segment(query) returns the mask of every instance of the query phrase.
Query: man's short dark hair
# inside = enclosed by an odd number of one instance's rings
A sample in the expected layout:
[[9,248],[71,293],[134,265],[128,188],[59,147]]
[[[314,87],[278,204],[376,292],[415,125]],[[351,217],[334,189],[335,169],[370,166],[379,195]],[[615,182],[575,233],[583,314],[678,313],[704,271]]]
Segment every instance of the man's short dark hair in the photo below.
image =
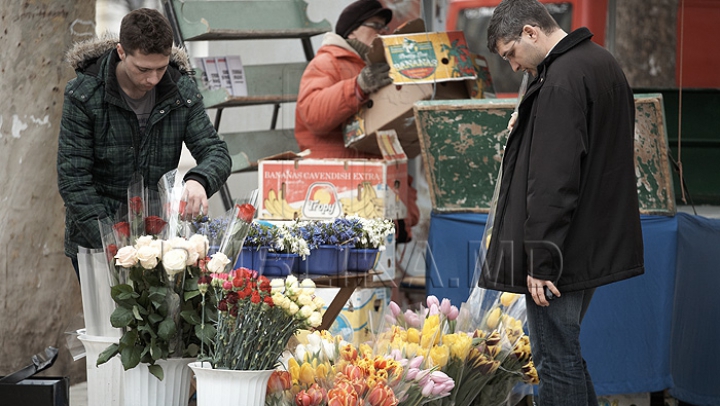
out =
[[158,11],[154,9],[144,8],[140,8],[128,13],[122,20],[120,30],[120,43],[125,51],[130,54],[134,54],[135,51],[139,51],[144,54],[161,54],[167,56],[171,54],[173,42],[173,32],[168,20]]
[[488,41],[487,45],[489,50],[493,53],[497,53],[497,45],[500,40],[505,43],[519,38],[525,25],[535,26],[541,29],[545,34],[549,34],[560,28],[556,21],[549,13],[544,5],[536,0],[503,0],[495,9],[489,23],[487,34]]

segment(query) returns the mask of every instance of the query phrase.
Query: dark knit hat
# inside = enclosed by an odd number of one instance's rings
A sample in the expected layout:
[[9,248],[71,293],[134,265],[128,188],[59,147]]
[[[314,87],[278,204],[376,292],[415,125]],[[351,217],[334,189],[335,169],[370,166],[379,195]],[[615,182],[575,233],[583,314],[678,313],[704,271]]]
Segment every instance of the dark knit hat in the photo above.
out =
[[378,0],[359,0],[352,3],[344,9],[340,15],[336,24],[336,33],[344,38],[346,38],[365,21],[374,16],[382,16],[385,20],[386,25],[392,20],[392,10],[383,7]]

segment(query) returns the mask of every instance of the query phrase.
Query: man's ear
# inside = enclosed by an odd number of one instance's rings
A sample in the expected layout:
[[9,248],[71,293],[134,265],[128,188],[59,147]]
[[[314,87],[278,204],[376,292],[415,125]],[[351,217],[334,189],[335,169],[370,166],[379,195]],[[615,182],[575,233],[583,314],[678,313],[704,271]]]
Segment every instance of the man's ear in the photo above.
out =
[[116,45],[116,49],[121,60],[124,60],[125,58],[125,52],[121,44],[119,43],[117,44]]
[[522,27],[524,28],[523,29],[521,35],[527,35],[530,40],[537,41],[539,33],[539,29],[538,27],[527,24]]

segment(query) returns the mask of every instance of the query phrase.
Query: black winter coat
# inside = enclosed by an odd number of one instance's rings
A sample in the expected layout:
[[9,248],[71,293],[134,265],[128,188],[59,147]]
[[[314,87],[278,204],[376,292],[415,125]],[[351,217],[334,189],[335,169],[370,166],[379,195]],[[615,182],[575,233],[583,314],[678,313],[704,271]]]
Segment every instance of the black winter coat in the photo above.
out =
[[584,27],[563,38],[538,67],[538,71],[519,107],[518,119],[508,139],[502,165],[503,172],[488,251],[479,282],[481,287],[527,294],[527,275],[554,282],[561,293],[592,288],[642,274],[644,270],[643,247],[634,164],[634,122],[635,108],[633,94],[620,67],[609,52],[591,41],[592,33]]

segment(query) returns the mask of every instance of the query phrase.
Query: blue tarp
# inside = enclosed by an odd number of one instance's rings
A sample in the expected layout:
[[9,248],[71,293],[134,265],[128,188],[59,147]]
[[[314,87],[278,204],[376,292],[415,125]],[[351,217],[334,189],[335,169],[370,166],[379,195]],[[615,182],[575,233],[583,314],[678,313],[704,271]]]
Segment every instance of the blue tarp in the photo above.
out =
[[[642,216],[646,271],[644,275],[598,288],[583,324],[581,339],[584,356],[599,395],[624,394],[659,391],[670,388],[676,398],[699,406],[720,404],[720,351],[716,351],[720,330],[720,295],[715,291],[720,285],[720,221],[681,213],[674,217],[656,216]],[[481,237],[487,214],[446,214],[432,213],[427,256],[427,293],[441,298],[446,297],[459,304],[467,299]]]

